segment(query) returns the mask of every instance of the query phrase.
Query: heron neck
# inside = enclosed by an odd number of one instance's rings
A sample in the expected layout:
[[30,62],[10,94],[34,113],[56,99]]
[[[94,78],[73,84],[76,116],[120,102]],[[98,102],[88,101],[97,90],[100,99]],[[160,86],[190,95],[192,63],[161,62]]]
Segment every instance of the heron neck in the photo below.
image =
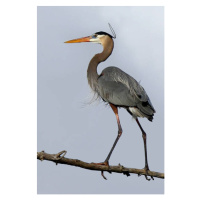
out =
[[93,91],[97,92],[97,81],[99,76],[97,72],[97,70],[98,64],[104,61],[111,55],[114,45],[114,43],[112,39],[108,38],[107,41],[106,41],[102,44],[103,48],[103,49],[102,53],[96,54],[91,60],[88,67],[87,74],[88,82]]

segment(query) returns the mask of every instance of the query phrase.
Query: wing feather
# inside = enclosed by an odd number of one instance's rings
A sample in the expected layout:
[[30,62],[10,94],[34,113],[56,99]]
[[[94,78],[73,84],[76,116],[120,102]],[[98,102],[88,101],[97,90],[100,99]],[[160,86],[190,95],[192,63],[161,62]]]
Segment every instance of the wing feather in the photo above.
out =
[[98,79],[98,94],[106,101],[115,104],[115,105],[131,107],[137,107],[143,112],[148,115],[152,115],[155,111],[147,94],[142,86],[132,77],[120,69],[116,67],[109,67],[105,69],[104,69]]

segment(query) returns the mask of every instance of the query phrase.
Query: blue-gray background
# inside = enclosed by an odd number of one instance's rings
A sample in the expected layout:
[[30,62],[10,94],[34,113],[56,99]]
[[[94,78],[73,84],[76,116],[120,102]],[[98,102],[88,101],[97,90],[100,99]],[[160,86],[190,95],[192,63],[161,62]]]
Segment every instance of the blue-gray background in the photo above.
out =
[[[164,172],[164,7],[38,7],[37,43],[38,67],[38,124],[37,151],[44,150],[49,153],[56,153],[62,150],[67,150],[66,157],[79,159],[88,162],[99,162],[104,161],[117,135],[117,125],[115,116],[109,107],[105,107],[103,103],[89,104],[92,96],[91,91],[88,85],[86,76],[88,63],[94,54],[102,51],[102,47],[97,44],[84,43],[80,44],[64,44],[64,41],[90,35],[98,31],[104,31],[110,33],[108,22],[112,25],[117,35],[114,50],[110,58],[98,66],[99,74],[106,66],[117,66],[140,82],[148,94],[156,110],[156,114],[152,123],[145,119],[139,119],[147,135],[149,168],[153,171]],[[156,178],[148,183],[143,176],[139,177],[133,174],[128,178],[121,174],[105,174],[108,180],[106,181],[101,177],[100,172],[92,171],[65,165],[56,165],[52,162],[38,161],[38,193],[63,194],[164,194],[164,180]],[[136,123],[125,110],[120,108],[119,112],[123,133],[110,159],[110,165],[116,165],[120,164],[127,167],[144,168],[144,153],[142,135]]]

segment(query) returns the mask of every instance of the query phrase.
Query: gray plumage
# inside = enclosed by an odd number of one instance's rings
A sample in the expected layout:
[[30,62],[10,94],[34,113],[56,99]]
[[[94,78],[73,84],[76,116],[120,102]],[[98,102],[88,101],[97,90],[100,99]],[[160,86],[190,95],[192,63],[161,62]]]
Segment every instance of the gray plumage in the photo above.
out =
[[128,111],[134,118],[139,117],[145,117],[149,119],[150,121],[153,119],[153,115],[155,111],[151,102],[147,94],[142,86],[132,77],[120,69],[116,67],[106,67],[108,68],[104,69],[98,78],[97,91],[96,91],[98,94],[104,101],[109,102],[119,107],[123,107],[127,109]]

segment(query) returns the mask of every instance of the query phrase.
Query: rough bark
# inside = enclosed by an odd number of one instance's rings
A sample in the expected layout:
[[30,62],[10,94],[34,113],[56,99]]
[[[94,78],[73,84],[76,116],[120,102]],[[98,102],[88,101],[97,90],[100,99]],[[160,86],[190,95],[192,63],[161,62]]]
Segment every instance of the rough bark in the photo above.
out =
[[[40,161],[46,160],[54,162],[57,164],[63,164],[70,165],[83,168],[85,169],[92,170],[100,171],[102,172],[102,176],[106,179],[103,174],[104,171],[106,171],[110,173],[114,172],[117,173],[121,173],[127,176],[130,176],[130,173],[141,175],[146,175],[144,169],[128,168],[121,165],[114,166],[98,165],[94,163],[90,163],[84,162],[80,160],[76,159],[67,158],[63,157],[66,155],[67,151],[62,151],[56,154],[50,154],[43,151],[41,152],[37,152],[37,159],[42,160]],[[159,178],[164,179],[164,173],[161,173],[152,171],[148,171],[148,176],[155,177]]]

